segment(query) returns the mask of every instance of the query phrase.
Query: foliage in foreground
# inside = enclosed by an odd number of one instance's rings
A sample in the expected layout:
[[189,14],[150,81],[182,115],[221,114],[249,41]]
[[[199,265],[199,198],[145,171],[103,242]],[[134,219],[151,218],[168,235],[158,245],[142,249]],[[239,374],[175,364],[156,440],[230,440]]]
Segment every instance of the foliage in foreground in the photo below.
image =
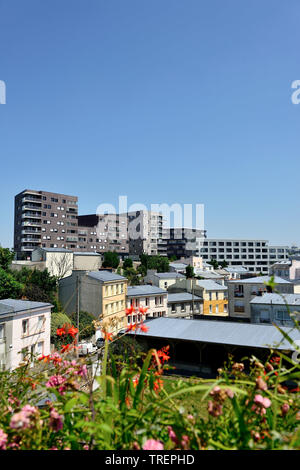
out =
[[[250,374],[245,375],[243,363],[236,363],[232,360],[220,371],[216,381],[202,380],[193,386],[179,379],[175,388],[168,392],[164,387],[163,373],[170,359],[168,346],[158,351],[152,349],[147,353],[137,352],[135,358],[112,354],[120,352],[115,345],[120,338],[113,339],[111,333],[104,333],[105,339],[101,375],[97,378],[93,377],[88,363],[76,358],[76,343],[64,345],[59,353],[40,357],[33,370],[26,363],[12,373],[4,372],[0,373],[0,449],[73,449],[77,450],[110,449],[255,449],[300,449],[300,400],[297,391],[288,391],[283,384],[290,378],[299,385],[300,368],[298,363],[280,353],[273,353],[264,365],[252,356]],[[185,404],[185,398],[199,391],[207,410],[205,415],[190,410]],[[60,327],[57,332],[60,337],[75,337],[77,330],[71,326],[68,331]],[[93,390],[94,379],[99,385],[99,389]],[[37,405],[43,397],[43,407]]]

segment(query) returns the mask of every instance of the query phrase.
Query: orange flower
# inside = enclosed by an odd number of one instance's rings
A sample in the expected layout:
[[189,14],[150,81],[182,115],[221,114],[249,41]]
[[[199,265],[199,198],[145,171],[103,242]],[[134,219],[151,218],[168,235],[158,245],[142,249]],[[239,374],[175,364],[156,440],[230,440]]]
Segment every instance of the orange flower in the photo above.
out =
[[63,345],[61,349],[61,353],[63,353],[69,351],[71,349],[71,345],[69,344],[65,345]]
[[58,336],[62,336],[62,335],[66,334],[66,332],[64,328],[58,328],[56,332]]
[[45,363],[50,362],[50,355],[43,355],[37,359],[40,361],[42,361],[42,359]]
[[135,312],[135,310],[132,304],[129,309],[128,307],[125,311],[126,313],[126,315],[129,315]]
[[74,338],[78,332],[78,328],[76,328],[73,326],[72,326],[68,329],[67,333],[71,335]]
[[149,329],[149,327],[148,327],[143,324],[142,323],[139,327],[141,331],[145,332],[146,333]]
[[112,341],[113,337],[112,339],[112,333],[104,332],[103,333],[104,339],[108,341]]
[[148,309],[148,307],[142,308],[144,307],[139,307],[139,312],[143,314],[144,315],[145,315]]
[[137,327],[138,326],[134,323],[131,323],[126,330],[126,332],[133,331],[135,331]]

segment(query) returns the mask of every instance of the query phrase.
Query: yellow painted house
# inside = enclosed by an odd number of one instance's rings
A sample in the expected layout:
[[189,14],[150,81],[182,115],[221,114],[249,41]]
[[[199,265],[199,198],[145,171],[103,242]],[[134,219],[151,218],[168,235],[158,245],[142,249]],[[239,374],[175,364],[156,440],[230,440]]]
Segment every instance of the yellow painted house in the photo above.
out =
[[202,288],[203,308],[203,315],[209,315],[228,316],[228,309],[227,288],[226,286],[211,280],[198,280],[194,280],[195,286],[195,292]]
[[78,296],[79,310],[88,312],[94,315],[95,319],[100,322],[101,328],[105,328],[110,332],[116,332],[127,326],[125,308],[126,310],[126,304],[127,286],[128,280],[122,276],[107,270],[101,270],[97,271],[73,271],[71,275],[59,281],[59,299],[66,313],[69,314],[76,311],[76,288],[78,291]]

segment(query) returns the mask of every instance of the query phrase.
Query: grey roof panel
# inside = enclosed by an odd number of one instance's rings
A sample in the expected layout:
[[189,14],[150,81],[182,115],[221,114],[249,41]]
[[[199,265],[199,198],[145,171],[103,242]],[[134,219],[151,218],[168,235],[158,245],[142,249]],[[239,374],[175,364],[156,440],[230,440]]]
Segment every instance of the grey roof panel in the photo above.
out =
[[198,296],[194,295],[194,297],[191,293],[185,292],[181,292],[179,293],[171,293],[173,294],[168,293],[168,302],[177,302],[192,301],[194,298],[194,301],[198,301],[202,300],[202,298]]
[[211,280],[198,280],[197,278],[196,284],[205,289],[206,290],[221,290],[226,291],[227,289],[227,287]]
[[[163,338],[168,339],[177,339],[207,343],[222,344],[250,347],[264,348],[268,348],[272,347],[277,349],[294,350],[293,346],[289,342],[284,340],[278,329],[272,325],[245,324],[236,322],[230,322],[199,320],[179,319],[163,317],[147,321],[146,322],[149,329],[147,333],[140,332],[135,334],[142,336]],[[300,332],[293,328],[281,327],[294,340],[300,340]]]
[[5,300],[0,300],[0,314],[9,313],[14,313],[22,311],[30,310],[47,307],[52,307],[52,304],[48,303],[40,302],[36,302],[23,300],[11,299],[3,299]]
[[159,294],[167,294],[166,290],[155,286],[149,285],[140,285],[138,286],[128,286],[127,291],[127,296],[130,297],[145,296]]
[[[237,284],[246,283],[253,283],[257,284],[260,283],[262,284],[266,282],[269,282],[271,278],[271,276],[266,275],[264,276],[250,277],[248,278],[236,280],[228,281],[231,283],[239,283]],[[291,282],[277,276],[274,276],[274,283],[277,284],[291,284]]]
[[87,275],[92,278],[99,280],[103,282],[123,280],[126,280],[126,278],[120,275],[109,271],[103,270],[99,271],[89,271]]
[[285,305],[287,304],[288,306],[299,305],[300,307],[300,294],[285,294],[281,295],[274,293],[266,293],[261,296],[256,296],[249,302],[252,304],[268,304]]

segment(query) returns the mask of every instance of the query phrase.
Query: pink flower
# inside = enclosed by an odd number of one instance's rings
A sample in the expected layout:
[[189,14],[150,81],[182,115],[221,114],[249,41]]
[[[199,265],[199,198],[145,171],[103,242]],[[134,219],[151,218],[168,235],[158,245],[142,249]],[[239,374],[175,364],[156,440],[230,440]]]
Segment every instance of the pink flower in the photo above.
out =
[[167,427],[170,439],[171,439],[177,446],[179,442],[177,437],[172,427],[170,426]]
[[56,432],[60,431],[63,427],[63,416],[58,414],[58,412],[54,409],[53,408],[50,412],[50,419],[49,424],[50,428],[54,430]]
[[29,417],[27,413],[21,411],[21,412],[14,414],[11,419],[10,423],[10,427],[14,429],[20,429],[18,428],[25,429],[29,427],[30,427],[30,421]]
[[38,411],[36,407],[29,405],[25,405],[22,409],[21,411],[27,413],[28,415],[29,416],[36,413]]
[[227,396],[231,399],[234,397],[234,393],[231,389],[227,389],[226,392]]
[[143,450],[163,450],[164,448],[163,443],[159,441],[153,439],[149,439],[144,443],[143,448]]
[[208,401],[208,413],[213,416],[216,417],[217,417],[222,414],[222,406],[221,404],[216,402]]
[[285,416],[288,412],[290,408],[290,406],[286,403],[285,402],[282,406],[281,411],[282,411],[282,415]]
[[189,437],[187,435],[183,435],[181,438],[181,444],[182,448],[187,449],[189,444]]
[[0,450],[5,450],[6,448],[7,439],[7,435],[1,428],[0,431]]
[[256,388],[263,391],[267,390],[267,388],[268,388],[266,383],[263,379],[259,377],[259,378],[256,379]]

